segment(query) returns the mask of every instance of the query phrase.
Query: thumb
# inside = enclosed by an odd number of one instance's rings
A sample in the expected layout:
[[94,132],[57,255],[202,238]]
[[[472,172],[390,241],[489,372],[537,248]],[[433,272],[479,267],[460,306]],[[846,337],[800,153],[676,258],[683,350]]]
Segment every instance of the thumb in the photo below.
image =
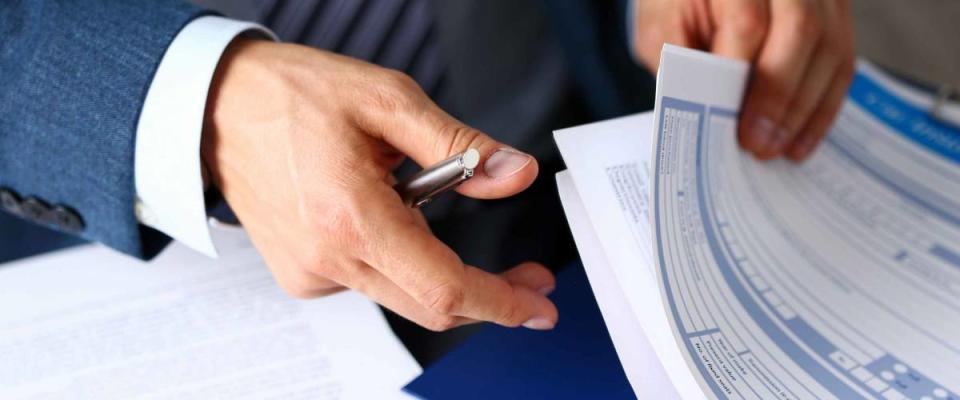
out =
[[466,125],[444,112],[428,99],[422,105],[422,109],[416,112],[393,114],[394,122],[376,125],[383,127],[381,137],[391,145],[410,157],[422,167],[426,168],[436,163],[472,148],[480,152],[480,161],[473,177],[457,188],[458,192],[467,196],[480,199],[491,199],[507,197],[523,191],[532,184],[538,173],[538,164],[534,157],[504,144],[473,128]]

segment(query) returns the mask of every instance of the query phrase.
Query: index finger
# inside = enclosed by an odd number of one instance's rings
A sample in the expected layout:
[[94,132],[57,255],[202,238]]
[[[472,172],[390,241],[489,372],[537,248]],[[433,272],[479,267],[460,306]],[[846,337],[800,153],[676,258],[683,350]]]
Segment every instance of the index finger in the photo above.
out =
[[767,32],[769,21],[769,6],[767,0],[732,0],[728,1],[713,2],[711,12],[714,16],[716,28],[710,51],[715,54],[726,57],[752,62],[761,50]]
[[770,31],[754,66],[752,78],[743,104],[739,127],[739,138],[742,146],[762,158],[772,157],[771,149],[780,148],[793,135],[781,126],[787,109],[796,94],[810,63],[813,52],[821,34],[818,8],[815,2],[799,0],[783,0],[772,2]]
[[463,263],[454,252],[425,229],[417,224],[408,211],[398,202],[377,202],[367,210],[366,217],[375,225],[368,228],[368,240],[369,246],[361,257],[425,307],[441,315],[466,317],[512,327],[523,325],[535,329],[550,329],[556,323],[558,316],[557,308],[542,294],[530,288],[513,283],[502,277]]

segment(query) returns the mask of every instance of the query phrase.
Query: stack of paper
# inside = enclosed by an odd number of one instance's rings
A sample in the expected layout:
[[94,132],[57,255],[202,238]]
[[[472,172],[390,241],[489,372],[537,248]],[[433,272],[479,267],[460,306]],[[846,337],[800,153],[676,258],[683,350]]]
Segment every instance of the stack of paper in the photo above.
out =
[[736,116],[746,84],[748,65],[668,45],[662,55],[655,112],[556,132],[556,141],[570,170],[557,175],[561,196],[594,291],[627,375],[637,395],[644,398],[853,399],[957,399],[960,392],[960,133],[926,115],[932,99],[897,82],[863,62],[839,118],[814,158],[799,166],[782,160],[762,164],[737,148]]
[[150,264],[144,264],[93,244],[0,267],[0,399],[122,398],[223,399],[381,399],[406,397],[399,388],[420,373],[420,368],[391,331],[377,306],[355,293],[347,292],[311,301],[297,301],[281,292],[253,246],[241,231],[217,229],[215,238],[222,257],[215,261],[175,243]]

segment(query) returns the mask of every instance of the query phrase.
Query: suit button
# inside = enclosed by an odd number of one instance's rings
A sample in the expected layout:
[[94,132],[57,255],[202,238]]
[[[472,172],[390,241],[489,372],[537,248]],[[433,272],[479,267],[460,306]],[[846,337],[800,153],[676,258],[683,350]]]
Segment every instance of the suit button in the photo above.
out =
[[49,213],[54,224],[64,231],[70,233],[77,233],[81,231],[86,227],[81,217],[74,211],[66,207],[58,205],[52,208]]
[[49,217],[50,208],[46,203],[34,197],[27,197],[20,203],[21,211],[21,216],[37,223],[46,224],[52,222]]
[[12,214],[17,215],[21,215],[21,204],[19,196],[14,192],[8,189],[0,189],[0,206],[6,211]]

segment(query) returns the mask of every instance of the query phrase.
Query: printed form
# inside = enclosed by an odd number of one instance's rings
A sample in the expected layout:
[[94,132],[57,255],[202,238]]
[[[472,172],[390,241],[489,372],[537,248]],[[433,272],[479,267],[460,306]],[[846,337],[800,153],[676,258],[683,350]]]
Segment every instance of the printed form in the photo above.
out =
[[[899,98],[886,88],[880,72],[862,66],[836,125],[813,158],[800,166],[786,162],[760,163],[737,149],[735,126],[747,67],[682,49],[665,49],[658,84],[652,224],[663,300],[683,352],[709,393],[718,398],[810,398],[957,399],[960,392],[960,134],[928,119],[925,111]],[[741,90],[718,90],[706,81],[740,82]]]
[[[960,131],[930,120],[926,110],[933,99],[904,86],[868,64],[861,63],[846,102],[834,127],[813,158],[799,165],[787,161],[759,162],[738,148],[736,136],[737,113],[747,79],[748,65],[667,45],[662,56],[653,126],[643,121],[652,116],[642,115],[556,132],[557,141],[570,171],[557,178],[566,210],[581,209],[589,218],[570,218],[578,247],[597,242],[602,254],[583,258],[594,291],[615,287],[619,292],[597,297],[621,359],[642,353],[621,344],[629,336],[653,348],[664,374],[682,398],[753,399],[960,399]],[[652,369],[648,362],[623,362],[635,391],[644,394],[641,368]],[[631,311],[640,327],[610,318]]]

